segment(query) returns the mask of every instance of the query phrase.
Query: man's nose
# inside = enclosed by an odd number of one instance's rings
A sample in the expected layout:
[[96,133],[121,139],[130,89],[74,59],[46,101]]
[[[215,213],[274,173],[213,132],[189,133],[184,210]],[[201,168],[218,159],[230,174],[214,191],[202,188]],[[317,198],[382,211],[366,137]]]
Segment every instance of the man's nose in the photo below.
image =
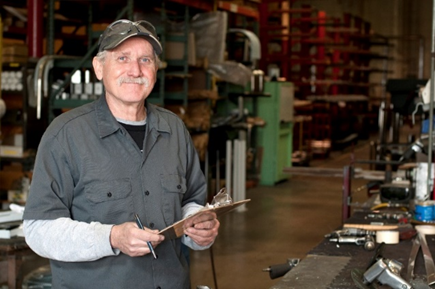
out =
[[141,67],[140,66],[139,61],[132,61],[131,60],[129,69],[128,74],[135,77],[140,77],[142,73],[141,71]]

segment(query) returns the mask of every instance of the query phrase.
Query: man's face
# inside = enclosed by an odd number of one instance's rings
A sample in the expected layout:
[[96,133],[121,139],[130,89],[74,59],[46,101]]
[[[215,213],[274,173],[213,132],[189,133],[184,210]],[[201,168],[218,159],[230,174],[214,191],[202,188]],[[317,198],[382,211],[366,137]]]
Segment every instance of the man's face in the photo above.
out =
[[156,81],[157,66],[155,57],[152,46],[149,42],[142,38],[138,37],[132,37],[111,51],[107,51],[107,55],[103,64],[95,58],[93,62],[95,72],[98,79],[103,81],[106,92],[106,96],[110,102],[121,102],[125,104],[142,102],[151,92]]

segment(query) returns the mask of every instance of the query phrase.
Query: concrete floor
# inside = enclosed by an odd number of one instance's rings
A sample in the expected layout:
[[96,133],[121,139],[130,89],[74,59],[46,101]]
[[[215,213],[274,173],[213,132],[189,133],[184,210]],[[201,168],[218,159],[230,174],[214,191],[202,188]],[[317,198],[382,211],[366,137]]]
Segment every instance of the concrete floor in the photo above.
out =
[[[202,284],[214,289],[261,288],[269,288],[280,281],[277,279],[271,280],[268,273],[261,270],[272,265],[284,263],[290,258],[304,258],[307,252],[324,239],[324,235],[336,229],[341,225],[342,211],[342,178],[316,177],[293,175],[289,179],[274,186],[259,186],[247,190],[246,195],[252,200],[247,205],[247,210],[243,212],[234,211],[220,218],[221,224],[219,235],[211,250],[191,252],[191,270],[192,288]],[[356,146],[346,148],[342,151],[333,151],[328,158],[312,160],[309,167],[342,168],[350,163],[352,153],[357,160],[369,160],[369,141],[358,141]],[[363,202],[368,198],[366,189],[358,190],[367,182],[360,180],[352,180],[353,203]],[[217,285],[214,281],[211,258],[212,249]],[[369,169],[367,165],[356,165],[364,169]]]

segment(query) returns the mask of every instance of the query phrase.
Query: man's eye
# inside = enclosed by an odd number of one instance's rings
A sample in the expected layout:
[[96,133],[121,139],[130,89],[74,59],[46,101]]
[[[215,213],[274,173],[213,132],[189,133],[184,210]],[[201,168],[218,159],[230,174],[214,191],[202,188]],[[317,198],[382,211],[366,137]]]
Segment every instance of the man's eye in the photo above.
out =
[[118,59],[121,61],[126,61],[127,59],[128,58],[124,56],[120,56]]
[[149,58],[142,58],[141,61],[143,63],[150,63],[153,61]]

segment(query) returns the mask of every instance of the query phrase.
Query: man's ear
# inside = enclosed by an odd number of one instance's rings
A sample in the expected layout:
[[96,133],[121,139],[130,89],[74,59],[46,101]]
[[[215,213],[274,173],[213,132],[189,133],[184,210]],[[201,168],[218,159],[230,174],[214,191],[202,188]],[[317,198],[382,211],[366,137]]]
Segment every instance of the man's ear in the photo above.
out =
[[95,74],[97,78],[97,79],[101,81],[103,77],[103,63],[95,57],[94,57],[92,62]]

